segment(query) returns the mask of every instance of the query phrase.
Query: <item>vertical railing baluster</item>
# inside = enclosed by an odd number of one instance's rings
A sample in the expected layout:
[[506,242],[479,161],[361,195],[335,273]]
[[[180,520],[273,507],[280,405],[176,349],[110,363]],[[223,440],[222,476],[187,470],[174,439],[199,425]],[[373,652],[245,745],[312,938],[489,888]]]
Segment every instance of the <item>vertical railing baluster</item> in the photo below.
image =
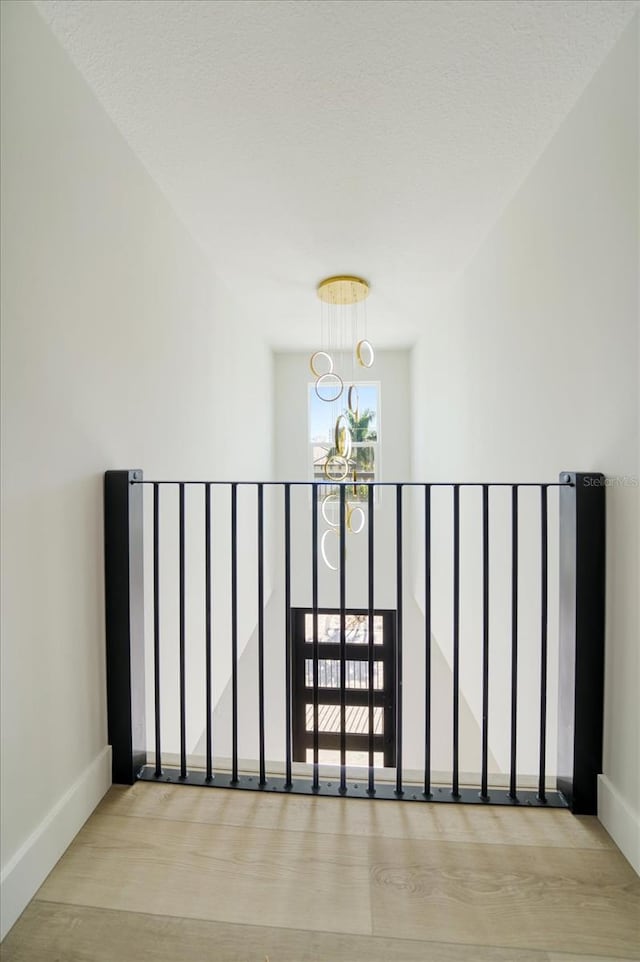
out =
[[179,677],[180,699],[180,740],[181,778],[187,778],[186,749],[186,692],[185,649],[186,638],[185,625],[185,485],[182,481],[179,485]]
[[292,785],[292,722],[291,715],[292,709],[291,700],[292,696],[291,687],[292,652],[291,635],[291,527],[290,504],[290,484],[286,482],[284,486],[285,560],[285,698],[285,788],[290,789]]
[[596,815],[598,811],[598,778],[603,769],[603,731],[606,553],[606,479],[602,473],[562,472],[560,476],[559,505],[559,606],[557,775],[556,784],[574,814]]
[[452,775],[452,795],[457,798],[459,794],[459,619],[460,597],[460,563],[459,552],[460,530],[460,510],[459,485],[454,483],[453,488],[453,632],[453,752]]
[[511,741],[510,764],[510,785],[509,794],[511,798],[515,800],[517,796],[517,705],[518,683],[518,583],[519,573],[518,513],[518,484],[513,484],[512,489],[511,534],[512,558],[511,595]]
[[159,484],[154,482],[153,489],[153,591],[154,613],[154,709],[155,731],[155,776],[158,778],[162,776],[161,750],[161,715],[160,711],[161,699],[160,670],[160,610],[159,561]]
[[397,615],[396,656],[396,785],[395,793],[399,796],[403,794],[403,529],[402,498],[402,485],[396,485],[396,593]]
[[340,629],[340,790],[341,795],[346,793],[346,656],[346,487],[343,483],[340,487],[340,536],[339,579]]
[[147,762],[145,691],[145,663],[144,524],[143,471],[137,469],[106,471],[104,477],[104,544],[106,663],[108,741],[112,748],[112,777],[115,784],[134,784]]
[[206,709],[206,781],[211,781],[213,777],[212,762],[212,624],[212,613],[211,604],[212,600],[211,587],[212,572],[211,567],[211,483],[206,483],[205,488],[205,676],[206,690],[205,695]]
[[547,709],[548,629],[548,511],[547,486],[542,484],[540,488],[541,502],[540,506],[541,528],[541,656],[540,693],[540,745],[538,797],[542,802],[546,802],[546,719]]
[[488,799],[488,735],[489,713],[489,487],[485,483],[482,487],[482,582],[483,604],[483,636],[482,659],[482,749],[481,772],[481,798]]
[[312,589],[313,651],[313,774],[312,787],[313,791],[319,791],[319,704],[318,681],[318,577],[318,484],[314,482],[312,486]]
[[425,610],[425,752],[424,775],[424,793],[426,797],[431,797],[431,662],[432,658],[431,645],[431,487],[428,483],[425,487],[425,502],[424,506],[425,524],[425,594],[424,598]]
[[368,724],[369,728],[368,753],[368,794],[373,796],[375,792],[374,759],[374,731],[375,723],[374,700],[374,589],[375,581],[374,548],[374,487],[369,483],[368,488]]
[[238,582],[237,533],[237,483],[233,482],[231,486],[231,624],[231,649],[232,715],[232,773],[231,784],[237,784],[238,780],[238,679],[237,675],[238,639],[238,598],[237,594]]
[[259,483],[257,487],[258,554],[258,697],[259,719],[259,784],[263,787],[266,783],[265,742],[264,664],[264,495],[263,484]]

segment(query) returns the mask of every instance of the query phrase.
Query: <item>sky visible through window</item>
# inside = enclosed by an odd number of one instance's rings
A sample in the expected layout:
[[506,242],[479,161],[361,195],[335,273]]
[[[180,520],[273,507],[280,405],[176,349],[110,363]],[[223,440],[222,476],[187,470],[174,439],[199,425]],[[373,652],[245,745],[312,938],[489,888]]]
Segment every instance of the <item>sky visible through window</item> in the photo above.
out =
[[[346,403],[346,396],[333,404],[320,400],[315,392],[314,385],[309,384],[309,440],[313,442],[326,442],[331,441],[336,417],[343,409]],[[358,383],[359,411],[363,412],[368,409],[372,410],[376,413],[370,424],[370,431],[378,431],[377,417],[378,409],[378,387],[374,384],[362,384]]]

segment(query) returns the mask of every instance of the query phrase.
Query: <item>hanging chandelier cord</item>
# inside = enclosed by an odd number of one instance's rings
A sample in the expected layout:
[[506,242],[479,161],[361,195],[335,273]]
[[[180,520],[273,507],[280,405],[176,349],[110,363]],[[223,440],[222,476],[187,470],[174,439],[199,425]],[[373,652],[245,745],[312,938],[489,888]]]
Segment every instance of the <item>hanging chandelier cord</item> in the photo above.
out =
[[[366,299],[369,293],[369,284],[360,278],[347,275],[326,278],[318,286],[318,295],[321,301],[320,328],[321,349],[311,356],[310,366],[315,378],[315,393],[318,399],[327,404],[327,413],[330,418],[325,438],[326,456],[318,464],[322,469],[325,479],[320,488],[323,521],[330,526],[322,538],[322,555],[326,565],[332,570],[336,570],[327,558],[325,547],[329,530],[336,532],[336,526],[327,513],[328,506],[336,504],[335,484],[349,480],[354,503],[358,500],[357,477],[358,454],[357,437],[359,409],[356,382],[357,365],[368,369],[373,365],[374,351],[368,339],[368,323]],[[345,522],[347,533],[356,534],[363,530],[365,514],[360,505],[348,504]],[[319,365],[321,359],[326,370]],[[314,476],[317,467],[314,459]]]

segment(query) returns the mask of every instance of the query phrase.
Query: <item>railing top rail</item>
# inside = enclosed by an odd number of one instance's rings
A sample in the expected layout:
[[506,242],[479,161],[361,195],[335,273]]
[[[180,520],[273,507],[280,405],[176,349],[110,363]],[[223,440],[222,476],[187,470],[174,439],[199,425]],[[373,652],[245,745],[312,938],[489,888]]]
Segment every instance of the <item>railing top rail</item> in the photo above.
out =
[[494,481],[485,482],[479,481],[470,481],[466,482],[452,481],[429,482],[425,481],[382,481],[374,482],[357,480],[333,481],[319,481],[315,480],[295,481],[215,480],[165,480],[133,479],[128,482],[132,485],[138,484],[149,485],[180,485],[245,486],[281,487],[286,485],[291,487],[302,486],[309,487],[315,485],[319,487],[370,487],[375,488],[388,487],[392,488],[407,487],[416,487],[420,488],[433,487],[506,487],[510,488],[531,487],[547,488],[560,487],[574,487],[574,481],[562,481],[550,482],[532,481],[516,482]]

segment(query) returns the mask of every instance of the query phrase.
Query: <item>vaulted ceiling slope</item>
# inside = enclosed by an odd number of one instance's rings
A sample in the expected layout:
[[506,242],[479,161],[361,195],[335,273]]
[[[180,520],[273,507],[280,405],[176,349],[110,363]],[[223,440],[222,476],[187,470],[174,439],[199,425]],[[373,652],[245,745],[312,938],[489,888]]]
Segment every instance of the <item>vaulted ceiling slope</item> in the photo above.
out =
[[633,0],[311,0],[38,0],[35,4],[131,146],[239,298],[249,327],[278,348],[293,349],[314,343],[318,313],[312,290],[320,277],[337,272],[360,273],[371,281],[370,330],[378,345],[406,345],[415,338],[437,293],[469,260],[639,6]]

